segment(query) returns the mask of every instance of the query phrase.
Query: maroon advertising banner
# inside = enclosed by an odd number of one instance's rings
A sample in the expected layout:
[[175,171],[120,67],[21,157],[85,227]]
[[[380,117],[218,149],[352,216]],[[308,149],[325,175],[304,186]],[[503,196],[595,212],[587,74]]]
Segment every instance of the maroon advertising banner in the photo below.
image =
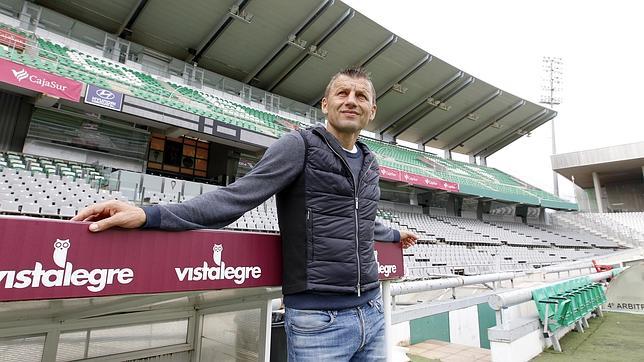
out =
[[20,64],[9,61],[4,59],[0,59],[0,81],[24,88],[43,93],[51,96],[65,99],[77,102],[80,100],[82,87],[82,83]]
[[450,182],[436,178],[426,177],[402,171],[387,167],[380,166],[380,177],[382,180],[404,182],[416,186],[427,188],[439,189],[442,190],[459,192],[459,183]]
[[[89,233],[87,223],[19,217],[0,217],[0,301],[9,301],[89,297],[116,295],[208,290],[269,286],[279,286],[281,282],[281,248],[279,235],[212,230],[174,232],[150,230],[111,230],[99,233]],[[379,271],[382,279],[400,278],[404,273],[401,246],[397,243],[376,243],[376,257],[379,262]]]
[[449,191],[459,192],[459,187],[458,183],[450,182],[443,180],[435,178],[427,177],[409,173],[402,171],[401,176],[402,181],[407,183],[413,185],[421,187],[437,189]]
[[383,166],[379,166],[380,174],[380,179],[383,179],[389,181],[401,181],[401,172],[395,169]]
[[375,253],[375,257],[378,264],[379,276],[380,280],[397,279],[404,277],[404,264],[401,243],[381,242],[375,242],[374,245]]

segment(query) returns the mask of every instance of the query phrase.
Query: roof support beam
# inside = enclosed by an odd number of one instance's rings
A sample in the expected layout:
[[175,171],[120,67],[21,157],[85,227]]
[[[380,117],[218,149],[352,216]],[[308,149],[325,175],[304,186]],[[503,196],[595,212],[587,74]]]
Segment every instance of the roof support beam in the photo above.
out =
[[389,83],[381,89],[377,89],[377,96],[376,100],[380,98],[389,92],[395,84],[401,83],[407,79],[415,73],[426,64],[432,61],[433,57],[427,53],[424,57],[411,67],[404,72],[397,78]]
[[516,103],[499,114],[492,117],[490,121],[485,122],[475,129],[446,147],[450,150],[452,150],[474,137],[495,123],[501,120],[525,104],[526,102],[525,100],[521,100]]
[[376,47],[369,53],[366,55],[359,61],[356,63],[361,67],[365,67],[376,58],[386,50],[398,41],[398,37],[393,34],[392,33],[389,37]]
[[[487,148],[484,152],[480,152],[482,156],[487,157],[502,149],[513,142],[522,137],[522,135],[516,134],[511,134],[507,136],[502,140],[498,142],[494,145]],[[543,119],[538,122],[539,123],[534,123],[525,128],[525,132],[530,132],[555,117],[557,114],[555,111]]]
[[[229,12],[218,21],[211,31],[208,36],[201,41],[199,45],[196,49],[195,54],[186,61],[193,63],[199,61],[200,59],[223,33],[232,22],[233,20]],[[251,0],[238,0],[231,6],[238,6],[240,11],[244,11],[250,1]]]
[[117,32],[118,36],[124,39],[128,39],[132,32],[132,28],[135,22],[144,8],[148,2],[148,0],[139,0],[133,8],[128,16],[119,28]]
[[[334,4],[334,0],[324,0],[288,35],[293,34],[298,37],[305,31],[329,8]],[[276,59],[288,48],[288,39],[287,39],[275,49],[250,72],[248,74],[243,80],[245,83],[249,83],[263,71]]]
[[[500,150],[504,148],[518,139],[522,137],[522,136],[514,134],[516,135],[511,135],[506,139],[500,142],[495,146],[488,149],[485,153],[485,157],[488,157]],[[556,116],[556,113],[544,119],[540,124],[534,124],[527,128],[526,127],[526,132],[530,132],[547,122]]]
[[421,98],[414,103],[391,118],[391,120],[381,127],[378,133],[380,133],[381,136],[395,125],[399,121],[403,118],[411,113],[426,102],[428,98],[432,97],[444,89],[452,84],[459,79],[463,77],[464,74],[461,70],[437,87],[433,89],[425,96]]
[[[467,80],[448,92],[443,96],[438,97],[442,103],[447,101],[454,96],[458,94],[470,85],[475,81],[474,77],[470,76]],[[419,121],[434,111],[439,107],[437,106],[433,106],[426,111],[421,113],[421,114],[410,121],[404,126],[399,128],[395,134],[394,133],[394,138],[396,138],[401,134],[412,126]]]
[[495,92],[487,96],[477,103],[468,109],[464,111],[454,118],[453,120],[449,121],[437,130],[425,136],[425,138],[417,140],[417,144],[418,143],[424,146],[425,145],[436,138],[449,129],[468,117],[472,113],[477,111],[483,107],[502,94],[502,91],[496,90]]
[[526,119],[505,132],[497,136],[493,139],[472,152],[470,154],[476,156],[480,156],[483,151],[490,146],[495,144],[510,135],[514,134],[518,132],[538,119],[547,115],[547,109],[543,108]]
[[[398,41],[398,37],[393,34],[384,41],[376,47],[370,52],[357,62],[355,64],[363,69],[365,67],[387,49]],[[319,103],[324,96],[325,95],[320,95],[322,96],[317,97],[313,100],[309,102],[309,105],[313,106]]]
[[[323,33],[321,37],[311,44],[319,48],[338,31],[355,15],[355,10],[350,8],[341,16]],[[289,76],[303,64],[306,59],[311,56],[308,52],[302,54],[278,76],[276,80],[272,82],[267,91],[271,92]]]

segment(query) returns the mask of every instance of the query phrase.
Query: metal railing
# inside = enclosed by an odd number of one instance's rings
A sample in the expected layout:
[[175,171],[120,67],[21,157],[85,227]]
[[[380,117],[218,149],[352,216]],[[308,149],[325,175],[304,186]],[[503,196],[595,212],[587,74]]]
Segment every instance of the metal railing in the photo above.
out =
[[[385,326],[385,344],[387,347],[388,360],[391,360],[391,332],[393,309],[395,302],[394,297],[399,295],[451,288],[455,288],[464,286],[509,280],[526,275],[524,272],[517,273],[498,273],[485,275],[454,277],[429,280],[394,283],[390,281],[383,281],[382,286]],[[411,314],[397,319],[396,323],[403,322],[412,319]]]
[[[504,322],[503,311],[510,307],[531,301],[533,299],[532,295],[532,291],[543,286],[536,286],[492,295],[488,299],[488,303],[496,312],[497,325],[498,325]],[[617,273],[619,273],[625,268],[619,268],[614,270],[587,275],[591,281],[596,282],[602,281],[612,277]]]
[[[479,284],[494,283],[510,280],[514,288],[514,279],[543,273],[544,279],[546,274],[566,272],[577,270],[581,271],[588,269],[592,270],[592,262],[584,261],[575,265],[571,265],[540,270],[529,273],[523,272],[511,272],[482,275],[452,277],[439,279],[393,283],[389,281],[382,282],[385,325],[386,327],[385,336],[386,346],[391,346],[391,324],[396,324],[427,315],[432,315],[433,311],[417,312],[406,313],[400,310],[401,317],[392,318],[395,306],[395,297],[400,295],[446,289],[452,289],[453,297],[455,288]],[[539,286],[493,294],[487,298],[487,302],[496,312],[497,324],[503,323],[502,309],[532,300],[532,290],[541,287]],[[612,271],[588,274],[591,280],[596,282],[604,280],[614,275]],[[449,311],[463,308],[464,304],[455,302],[443,309]],[[388,347],[388,353],[392,352]]]

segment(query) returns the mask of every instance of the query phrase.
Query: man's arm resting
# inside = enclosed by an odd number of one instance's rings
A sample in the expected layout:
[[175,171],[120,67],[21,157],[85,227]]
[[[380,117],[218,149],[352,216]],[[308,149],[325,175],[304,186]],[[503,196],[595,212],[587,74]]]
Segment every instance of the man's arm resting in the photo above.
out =
[[270,197],[283,189],[295,180],[304,167],[305,144],[299,132],[291,132],[278,140],[268,149],[262,158],[249,173],[230,185],[207,193],[180,204],[160,205],[144,207],[147,221],[144,228],[159,228],[167,230],[179,230],[203,228],[221,228],[233,222],[249,210],[253,209]]
[[146,223],[146,213],[140,208],[122,201],[112,200],[89,206],[81,210],[71,221],[94,221],[89,227],[89,231],[96,232],[108,229],[112,227],[117,226],[124,228],[138,228],[142,226]]
[[247,175],[228,186],[201,195],[181,204],[157,205],[141,208],[119,201],[110,201],[94,205],[81,210],[72,220],[77,221],[95,221],[90,226],[90,231],[100,231],[116,226],[126,228],[158,228],[168,230],[182,230],[202,228],[221,228],[233,222],[247,211],[253,209],[270,197],[285,188],[296,179],[303,169],[305,146],[304,141],[298,132],[291,132],[278,140],[267,150],[264,156]]
[[380,222],[376,220],[374,230],[374,240],[378,241],[389,242],[400,242],[403,248],[407,248],[415,244],[418,236],[412,232],[408,230],[398,230],[390,228],[386,226]]

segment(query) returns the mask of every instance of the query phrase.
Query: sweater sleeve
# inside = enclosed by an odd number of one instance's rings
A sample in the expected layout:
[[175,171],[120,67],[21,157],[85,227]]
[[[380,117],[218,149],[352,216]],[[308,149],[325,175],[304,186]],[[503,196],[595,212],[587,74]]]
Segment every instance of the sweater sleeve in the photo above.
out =
[[269,147],[262,158],[249,173],[226,187],[220,188],[201,195],[183,203],[177,204],[148,206],[143,208],[146,214],[146,223],[143,228],[158,228],[166,230],[183,230],[203,228],[221,228],[233,222],[246,212],[256,207],[273,195],[281,191],[295,180],[302,171],[304,166],[305,150],[304,140],[299,132],[292,132],[282,137]]
[[393,242],[395,243],[400,242],[400,233],[398,230],[390,228],[386,226],[377,220],[376,219],[374,229],[374,240],[384,242]]

